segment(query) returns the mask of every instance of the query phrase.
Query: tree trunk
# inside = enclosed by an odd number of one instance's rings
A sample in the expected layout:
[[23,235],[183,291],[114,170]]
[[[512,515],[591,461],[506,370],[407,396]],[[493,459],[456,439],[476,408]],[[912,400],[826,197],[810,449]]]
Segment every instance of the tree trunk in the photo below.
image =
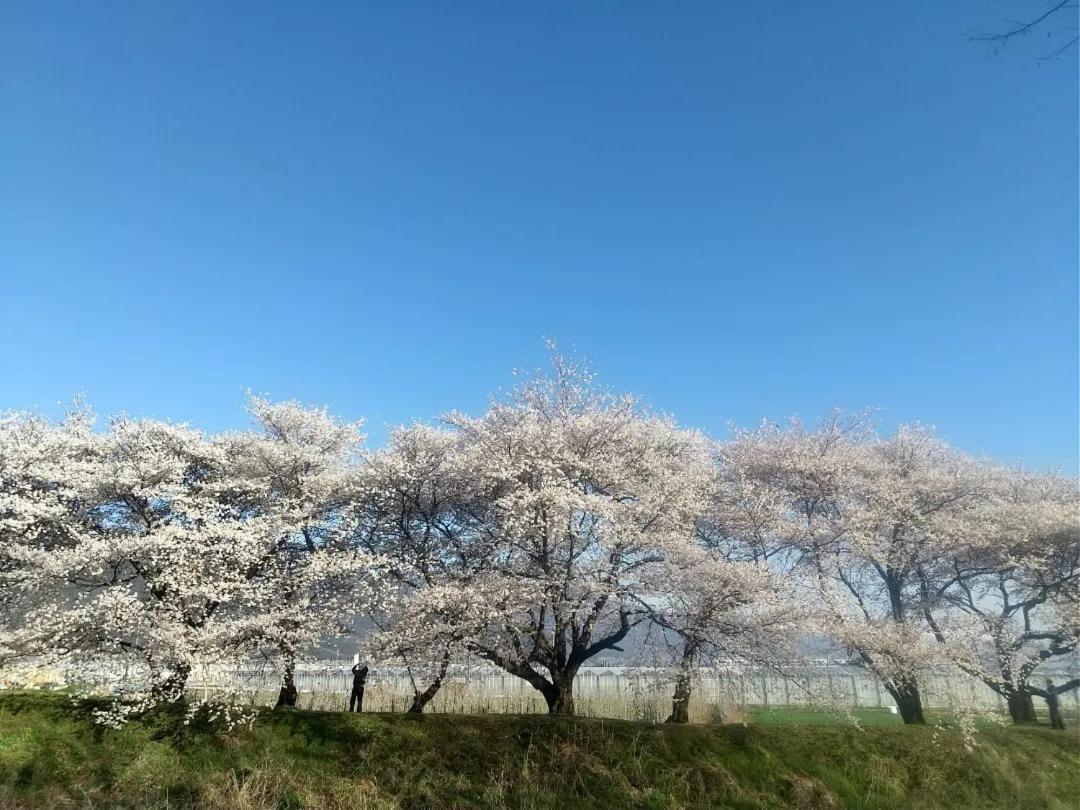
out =
[[174,665],[170,674],[152,687],[152,693],[154,697],[168,701],[173,701],[182,697],[191,671],[191,665],[184,663]]
[[1050,677],[1045,679],[1045,689],[1034,688],[1030,690],[1044,699],[1047,705],[1051,726],[1056,729],[1065,729],[1066,727],[1060,704],[1060,695],[1070,692],[1075,689],[1080,688],[1080,678],[1073,678],[1067,682],[1055,685]]
[[885,686],[895,701],[900,714],[905,724],[926,724],[921,697],[917,682],[913,679],[907,679]]
[[671,713],[665,722],[685,724],[689,723],[689,704],[692,687],[692,672],[696,661],[699,643],[694,637],[684,638],[684,645],[678,671],[675,682]]
[[[573,715],[575,711],[573,692],[574,679],[580,667],[590,656],[599,642],[591,647],[582,647],[569,656],[569,660],[553,655],[544,660],[536,659],[550,674],[547,678],[534,668],[531,661],[516,660],[502,655],[495,651],[481,647],[472,647],[473,651],[511,674],[524,680],[543,695],[550,715]],[[621,630],[603,641],[602,649],[620,649],[608,641],[621,640],[626,631]]]
[[577,668],[560,672],[553,671],[550,683],[544,684],[540,690],[548,704],[548,714],[553,715],[564,715],[571,716],[575,714],[573,691],[573,683]]
[[1063,715],[1061,711],[1059,697],[1057,693],[1051,688],[1046,694],[1045,700],[1049,714],[1051,726],[1056,729],[1065,729],[1065,724]]
[[572,685],[568,687],[553,687],[550,692],[545,693],[545,697],[548,705],[548,713],[551,715],[560,715],[573,716],[575,712]]
[[1008,710],[1012,721],[1017,724],[1030,723],[1036,722],[1036,714],[1031,692],[1021,686],[1013,689],[1006,695]]
[[447,646],[442,657],[439,669],[434,679],[424,691],[416,691],[414,682],[414,695],[412,703],[408,711],[410,713],[422,713],[424,708],[437,693],[442,685],[449,667],[451,652]]
[[298,693],[295,683],[295,652],[290,649],[282,649],[283,669],[281,686],[275,708],[290,707],[296,707]]
[[691,677],[689,671],[682,669],[676,678],[671,713],[666,720],[665,723],[674,723],[685,724],[689,723],[689,714],[688,710],[692,686]]
[[422,713],[424,708],[437,693],[441,687],[448,667],[449,660],[447,656],[444,660],[437,675],[427,688],[421,692],[418,691],[414,692],[413,700],[408,713]]

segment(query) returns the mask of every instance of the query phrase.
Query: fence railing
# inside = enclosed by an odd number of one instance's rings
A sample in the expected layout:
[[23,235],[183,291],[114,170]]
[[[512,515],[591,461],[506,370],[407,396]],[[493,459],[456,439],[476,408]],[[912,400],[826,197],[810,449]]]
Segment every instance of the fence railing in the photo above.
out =
[[[822,659],[781,672],[707,668],[697,673],[690,705],[691,718],[697,721],[733,719],[747,706],[788,707],[829,705],[838,709],[892,707],[894,701],[878,679],[866,671]],[[574,685],[575,710],[585,716],[658,721],[666,717],[671,705],[672,681],[670,668],[642,666],[594,666],[580,669]],[[542,696],[525,681],[488,665],[453,666],[445,683],[425,710],[442,713],[540,713],[547,710]],[[210,665],[194,667],[187,685],[190,696],[259,705],[273,703],[279,688],[279,672],[273,665],[253,663],[249,665]],[[1005,701],[982,682],[957,670],[943,670],[919,677],[924,706],[931,709],[1006,710]],[[300,707],[330,710],[346,709],[352,684],[351,661],[299,662],[295,675]],[[101,694],[145,688],[138,667],[91,662],[68,674],[40,667],[38,686],[76,685]],[[364,709],[372,711],[406,711],[413,701],[413,682],[404,668],[373,667],[366,683]],[[1080,689],[1061,696],[1062,708],[1080,714]],[[1071,673],[1058,672],[1051,675],[1056,684],[1071,679]]]
[[[842,708],[892,707],[895,703],[877,678],[864,671],[826,664],[790,677],[772,672],[721,672],[706,670],[696,676],[690,712],[697,720],[731,716],[738,706],[795,707],[825,703]],[[662,720],[670,709],[671,681],[667,670],[645,667],[583,667],[574,682],[575,708],[580,715],[626,719]],[[523,680],[497,669],[470,667],[454,671],[426,709],[432,712],[481,714],[545,712],[547,707],[539,693]],[[253,703],[270,702],[279,687],[278,674],[272,668],[252,667],[197,667],[187,685],[194,694],[208,697],[225,694],[242,695]],[[1003,710],[1007,707],[1001,697],[982,682],[959,672],[950,671],[923,676],[919,682],[926,708]],[[339,710],[346,707],[352,682],[349,661],[300,665],[295,673],[301,707]],[[367,679],[364,708],[373,711],[405,711],[412,701],[413,684],[405,670],[373,669]],[[1080,691],[1062,697],[1064,706],[1080,711]]]

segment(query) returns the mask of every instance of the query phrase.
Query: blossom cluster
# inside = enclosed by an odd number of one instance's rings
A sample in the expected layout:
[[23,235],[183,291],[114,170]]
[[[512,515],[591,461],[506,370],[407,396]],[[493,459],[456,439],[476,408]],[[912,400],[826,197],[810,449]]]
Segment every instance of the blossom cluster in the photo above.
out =
[[[1003,466],[961,453],[918,424],[881,438],[864,417],[834,414],[816,427],[767,425],[718,441],[597,386],[584,369],[557,357],[551,373],[538,373],[478,416],[450,413],[439,422],[397,428],[384,449],[366,451],[360,425],[340,421],[323,409],[250,397],[252,429],[212,436],[185,425],[118,417],[101,428],[81,404],[59,423],[20,413],[0,419],[0,663],[25,657],[81,682],[102,681],[118,701],[100,719],[111,724],[185,694],[190,673],[202,666],[269,658],[281,671],[280,705],[295,704],[294,665],[320,641],[373,624],[361,647],[368,660],[405,664],[414,675],[417,712],[441,685],[453,660],[480,660],[499,667],[540,690],[553,712],[573,712],[573,680],[584,663],[604,653],[668,655],[675,684],[672,719],[684,718],[695,671],[710,666],[780,667],[798,656],[809,635],[876,674],[910,722],[922,720],[919,679],[935,666],[960,666],[1018,705],[1038,694],[1037,667],[1075,652],[1080,638],[1076,481]],[[229,723],[248,721],[233,709],[192,703],[190,711]]]

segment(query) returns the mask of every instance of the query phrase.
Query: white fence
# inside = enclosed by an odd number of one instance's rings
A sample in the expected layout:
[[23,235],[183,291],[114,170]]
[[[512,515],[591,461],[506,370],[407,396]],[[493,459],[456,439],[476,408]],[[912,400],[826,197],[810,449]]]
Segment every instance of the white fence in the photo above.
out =
[[[697,676],[690,708],[693,719],[703,720],[726,717],[744,706],[793,707],[825,703],[844,708],[892,707],[894,702],[876,678],[863,671],[835,665],[818,665],[793,678],[769,672],[737,673],[706,671]],[[668,670],[643,667],[583,667],[575,682],[575,708],[580,715],[626,719],[662,720],[669,710],[672,687]],[[523,680],[496,669],[471,667],[453,672],[426,710],[447,713],[526,713],[547,710],[540,694]],[[278,674],[270,668],[197,668],[188,684],[195,695],[239,694],[254,703],[268,702],[277,694]],[[973,708],[1005,710],[1004,700],[981,682],[958,672],[943,672],[922,678],[921,689],[926,708],[950,709]],[[322,662],[298,666],[296,680],[302,708],[345,709],[352,680],[348,662]],[[370,673],[365,690],[365,709],[373,711],[405,711],[411,702],[413,689],[406,671],[375,669]],[[1080,691],[1061,696],[1064,708],[1080,711]]]

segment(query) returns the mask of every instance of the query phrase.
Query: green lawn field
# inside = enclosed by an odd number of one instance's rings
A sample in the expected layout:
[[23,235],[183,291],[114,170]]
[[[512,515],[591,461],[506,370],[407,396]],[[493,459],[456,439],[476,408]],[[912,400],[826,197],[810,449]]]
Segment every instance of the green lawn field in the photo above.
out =
[[945,808],[1073,810],[1080,795],[1080,735],[1039,727],[990,726],[979,733],[977,747],[969,751],[954,728],[904,727],[886,712],[866,713],[858,727],[809,710],[761,710],[749,725],[675,727],[619,721],[546,717],[374,714],[357,715],[303,711],[266,712],[250,727],[218,735],[199,725],[184,725],[180,711],[162,712],[115,730],[94,725],[88,706],[57,693],[0,693],[0,808],[440,808],[444,807],[581,808]]

